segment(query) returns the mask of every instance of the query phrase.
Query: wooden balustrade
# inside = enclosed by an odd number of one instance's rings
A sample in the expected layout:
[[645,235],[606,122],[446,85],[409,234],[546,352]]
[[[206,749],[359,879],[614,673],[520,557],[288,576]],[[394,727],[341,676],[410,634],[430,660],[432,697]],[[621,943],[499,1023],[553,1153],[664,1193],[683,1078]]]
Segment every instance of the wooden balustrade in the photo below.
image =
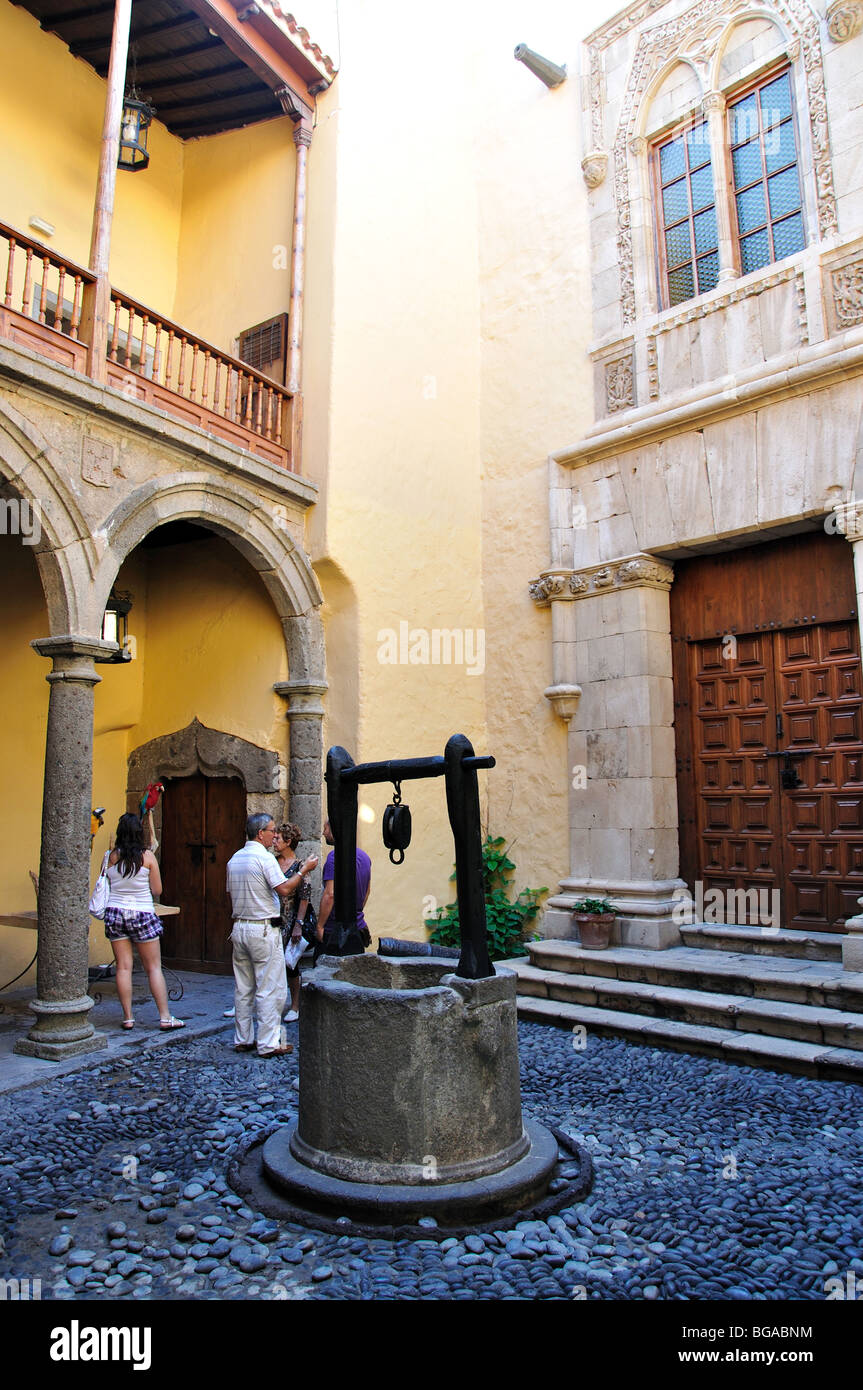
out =
[[[283,386],[122,293],[112,290],[107,352],[107,384],[284,467],[292,468],[293,396]],[[96,283],[92,273],[16,230],[0,222],[0,258],[4,239],[7,244],[5,290],[0,315],[0,335],[86,374],[87,346],[80,335],[84,287]]]

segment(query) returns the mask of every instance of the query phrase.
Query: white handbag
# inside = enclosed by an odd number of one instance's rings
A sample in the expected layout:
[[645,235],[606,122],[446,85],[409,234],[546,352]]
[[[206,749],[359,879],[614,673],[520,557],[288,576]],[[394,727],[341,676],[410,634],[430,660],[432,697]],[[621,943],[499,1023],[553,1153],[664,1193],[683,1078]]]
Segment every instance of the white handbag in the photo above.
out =
[[107,874],[107,866],[110,850],[105,852],[99,876],[89,902],[89,912],[91,916],[103,921],[108,903],[110,892]]
[[291,938],[285,947],[284,952],[286,965],[289,969],[293,969],[297,964],[300,958],[307,947],[307,943],[303,937],[296,940]]

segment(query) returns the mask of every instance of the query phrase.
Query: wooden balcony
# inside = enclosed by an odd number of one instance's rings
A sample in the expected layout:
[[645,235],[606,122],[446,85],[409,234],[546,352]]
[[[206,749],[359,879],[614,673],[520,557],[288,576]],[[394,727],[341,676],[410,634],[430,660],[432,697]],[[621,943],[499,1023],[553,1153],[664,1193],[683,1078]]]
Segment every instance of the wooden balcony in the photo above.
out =
[[[286,388],[121,292],[112,290],[106,369],[108,384],[131,398],[145,401],[185,422],[293,472],[294,399]],[[89,343],[82,325],[85,292],[96,283],[89,271],[16,230],[0,222],[0,258],[6,241],[5,293],[0,308],[0,336],[87,376]]]

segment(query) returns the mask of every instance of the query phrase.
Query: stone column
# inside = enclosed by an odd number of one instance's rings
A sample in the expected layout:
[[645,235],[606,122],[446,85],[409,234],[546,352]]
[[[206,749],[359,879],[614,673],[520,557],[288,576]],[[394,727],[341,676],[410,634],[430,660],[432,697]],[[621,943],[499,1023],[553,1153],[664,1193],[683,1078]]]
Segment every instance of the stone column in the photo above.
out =
[[732,193],[725,194],[726,188],[731,189],[732,185],[728,178],[726,126],[726,99],[723,93],[715,91],[706,94],[702,102],[702,108],[707,119],[710,144],[710,151],[716,200],[715,205],[717,221],[719,269],[718,280],[720,284],[737,277],[734,239],[732,227],[730,200]]
[[33,641],[34,650],[53,661],[53,670],[46,675],[50,688],[45,760],[38,909],[37,998],[29,1005],[37,1019],[27,1036],[16,1043],[14,1052],[60,1062],[70,1056],[107,1047],[107,1037],[96,1033],[88,1015],[95,1001],[87,995],[90,876],[90,823],[92,772],[94,685],[101,679],[94,669],[94,657],[105,650],[107,645],[97,639],[67,635]]
[[298,854],[320,853],[320,842],[322,826],[323,744],[322,722],[324,713],[322,697],[327,688],[327,684],[298,678],[274,684],[274,691],[288,701],[287,717],[290,725],[290,741],[287,813],[292,821],[300,825],[306,837],[298,848]]
[[614,937],[617,943],[658,949],[679,943],[679,918],[684,915],[689,894],[678,875],[679,853],[672,691],[669,590],[673,575],[672,565],[648,555],[638,555],[580,571],[561,569],[547,572],[530,586],[535,602],[553,607],[554,684],[545,694],[567,722],[570,844],[570,876],[560,881],[561,893],[548,901],[543,927],[545,934],[568,937],[576,934],[570,918],[573,902],[582,896],[607,897],[619,908]]

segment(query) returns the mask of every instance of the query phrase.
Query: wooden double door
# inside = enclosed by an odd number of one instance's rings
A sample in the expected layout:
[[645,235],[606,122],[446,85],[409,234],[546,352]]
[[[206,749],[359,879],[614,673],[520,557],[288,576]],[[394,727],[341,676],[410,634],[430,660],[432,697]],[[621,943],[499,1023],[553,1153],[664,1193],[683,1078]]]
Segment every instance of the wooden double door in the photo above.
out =
[[231,974],[231,903],[226,891],[226,866],[229,859],[245,843],[246,791],[240,779],[193,776],[166,780],[162,803],[162,842],[160,856],[164,902],[180,906],[180,915],[164,919],[163,958],[173,968]]
[[725,920],[765,922],[764,911],[779,905],[779,919],[773,926],[840,931],[845,918],[856,913],[863,890],[863,741],[860,648],[851,552],[845,539],[819,533],[678,565],[671,594],[682,875],[694,892],[700,880],[705,903],[731,902],[736,910]]

